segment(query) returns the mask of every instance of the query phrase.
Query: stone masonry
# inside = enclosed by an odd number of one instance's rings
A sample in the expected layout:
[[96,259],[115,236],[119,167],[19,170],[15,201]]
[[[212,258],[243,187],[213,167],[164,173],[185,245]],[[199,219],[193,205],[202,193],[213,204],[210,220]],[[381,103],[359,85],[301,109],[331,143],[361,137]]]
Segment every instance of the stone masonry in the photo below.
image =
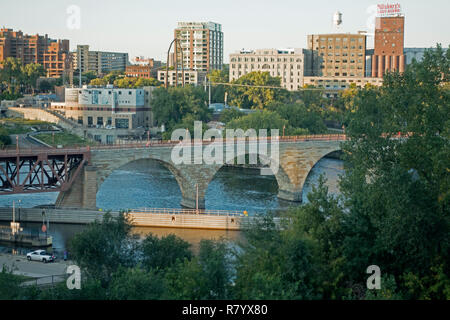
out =
[[[204,163],[198,164],[177,164],[172,161],[172,152],[173,146],[152,146],[148,147],[122,148],[92,148],[91,153],[91,163],[84,168],[84,172],[80,174],[70,190],[60,193],[56,203],[58,208],[73,208],[96,209],[96,194],[107,177],[115,170],[131,162],[142,159],[152,159],[158,161],[172,172],[180,188],[182,196],[181,205],[188,208],[196,208],[196,202],[197,184],[198,190],[199,208],[205,208],[205,194],[209,184],[223,164],[208,164]],[[308,141],[299,141],[279,142],[279,158],[272,155],[271,145],[268,144],[267,156],[260,157],[279,168],[275,175],[279,188],[278,198],[301,203],[303,186],[310,171],[319,160],[328,154],[340,150],[341,141],[335,140],[327,141],[312,140]],[[246,143],[245,152],[250,154],[255,151]],[[195,160],[194,151],[192,151],[192,159]],[[200,147],[203,152],[207,146]],[[236,153],[237,144],[233,145]],[[225,143],[223,153],[226,154]]]

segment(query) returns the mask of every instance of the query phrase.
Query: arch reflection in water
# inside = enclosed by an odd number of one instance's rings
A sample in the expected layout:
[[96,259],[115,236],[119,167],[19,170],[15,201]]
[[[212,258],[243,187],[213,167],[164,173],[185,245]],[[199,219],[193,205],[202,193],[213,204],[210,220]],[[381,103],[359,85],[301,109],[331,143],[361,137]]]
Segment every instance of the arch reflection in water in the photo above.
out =
[[97,194],[97,204],[98,208],[116,210],[134,208],[153,207],[166,208],[180,208],[181,196],[181,192],[174,176],[164,165],[155,160],[138,160],[127,164],[119,169],[111,173],[101,186]]

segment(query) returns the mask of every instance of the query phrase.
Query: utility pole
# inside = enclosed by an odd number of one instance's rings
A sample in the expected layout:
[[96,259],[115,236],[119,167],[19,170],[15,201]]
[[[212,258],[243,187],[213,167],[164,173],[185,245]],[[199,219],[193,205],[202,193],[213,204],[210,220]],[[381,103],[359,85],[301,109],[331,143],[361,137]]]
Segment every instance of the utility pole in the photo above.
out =
[[207,106],[211,105],[211,83],[209,79],[208,78],[209,88],[209,105]]
[[200,213],[199,212],[198,204],[199,200],[198,202],[199,199],[198,198],[199,196],[198,191],[199,193],[198,188],[198,184],[196,184],[196,214]]

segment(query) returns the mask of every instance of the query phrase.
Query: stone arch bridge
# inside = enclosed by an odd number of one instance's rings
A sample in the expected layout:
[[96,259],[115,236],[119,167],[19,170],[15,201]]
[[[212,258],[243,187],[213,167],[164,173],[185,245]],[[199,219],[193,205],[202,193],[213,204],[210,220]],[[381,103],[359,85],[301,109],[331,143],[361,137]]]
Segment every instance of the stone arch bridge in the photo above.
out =
[[[182,199],[181,205],[188,208],[196,208],[198,191],[198,208],[205,208],[205,194],[210,183],[223,164],[219,163],[206,163],[198,158],[213,147],[214,142],[203,141],[192,148],[191,163],[178,163],[172,159],[175,143],[145,144],[114,146],[108,146],[91,148],[88,162],[71,184],[69,188],[62,189],[56,201],[56,206],[60,208],[73,208],[96,209],[96,194],[107,177],[115,170],[130,162],[142,159],[150,159],[158,161],[170,170],[177,181],[181,191]],[[315,136],[288,137],[279,138],[277,147],[269,141],[266,154],[261,155],[261,159],[267,161],[271,167],[277,167],[275,175],[279,189],[278,197],[288,201],[301,202],[303,185],[310,171],[319,160],[330,153],[341,150],[340,143],[346,139],[345,135],[313,135]],[[240,143],[244,144],[246,154],[252,154],[257,141],[247,141],[245,143],[241,141],[231,145],[236,155]],[[227,146],[223,143],[223,155],[225,155]],[[277,148],[279,156],[274,155]]]

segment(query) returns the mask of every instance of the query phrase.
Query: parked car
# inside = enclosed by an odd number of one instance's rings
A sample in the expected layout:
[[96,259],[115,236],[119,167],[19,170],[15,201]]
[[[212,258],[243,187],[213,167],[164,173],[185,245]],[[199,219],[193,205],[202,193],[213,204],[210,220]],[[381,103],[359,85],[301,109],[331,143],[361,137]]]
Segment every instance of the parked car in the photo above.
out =
[[55,261],[56,257],[53,255],[48,253],[44,250],[37,250],[26,254],[29,261],[40,261],[46,263]]

